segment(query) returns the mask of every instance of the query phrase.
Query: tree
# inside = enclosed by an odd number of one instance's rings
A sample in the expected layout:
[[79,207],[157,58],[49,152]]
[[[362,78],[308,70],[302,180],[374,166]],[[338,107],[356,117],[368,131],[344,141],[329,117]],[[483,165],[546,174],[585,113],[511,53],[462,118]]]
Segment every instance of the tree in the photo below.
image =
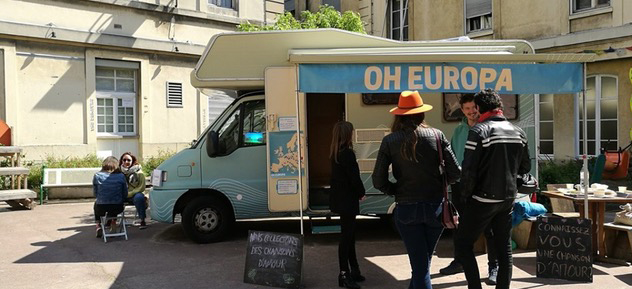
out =
[[314,29],[321,28],[335,28],[365,34],[364,25],[359,14],[352,11],[345,11],[343,14],[336,10],[332,6],[326,5],[319,6],[319,11],[315,13],[308,11],[301,12],[300,21],[294,18],[290,12],[286,12],[278,17],[276,23],[272,25],[261,26],[247,22],[237,25],[238,31],[252,32],[255,31],[282,30]]

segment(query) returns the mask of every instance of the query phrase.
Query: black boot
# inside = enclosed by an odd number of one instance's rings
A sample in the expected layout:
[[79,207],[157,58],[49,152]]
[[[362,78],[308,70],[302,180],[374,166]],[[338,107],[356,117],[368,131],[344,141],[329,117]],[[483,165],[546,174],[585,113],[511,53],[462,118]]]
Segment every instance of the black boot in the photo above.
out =
[[355,281],[357,282],[361,282],[366,280],[366,278],[362,275],[359,269],[352,269],[350,273],[351,278]]
[[460,264],[454,260],[446,267],[439,270],[441,271],[439,271],[441,275],[451,275],[463,272],[463,268],[462,268],[461,264]]
[[338,279],[338,283],[339,287],[343,287],[353,289],[359,289],[361,288],[351,276],[348,272],[343,271],[339,274]]

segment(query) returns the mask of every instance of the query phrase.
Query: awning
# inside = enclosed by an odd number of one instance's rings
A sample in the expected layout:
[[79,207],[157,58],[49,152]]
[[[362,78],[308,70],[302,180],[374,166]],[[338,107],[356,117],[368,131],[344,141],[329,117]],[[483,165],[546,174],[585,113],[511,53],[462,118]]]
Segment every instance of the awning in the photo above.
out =
[[596,55],[592,54],[514,54],[510,52],[515,49],[510,46],[450,46],[446,47],[413,47],[379,48],[333,49],[290,49],[289,54],[289,62],[294,63],[386,63],[433,62],[465,62],[488,63],[558,63],[581,62],[590,62],[596,60]]

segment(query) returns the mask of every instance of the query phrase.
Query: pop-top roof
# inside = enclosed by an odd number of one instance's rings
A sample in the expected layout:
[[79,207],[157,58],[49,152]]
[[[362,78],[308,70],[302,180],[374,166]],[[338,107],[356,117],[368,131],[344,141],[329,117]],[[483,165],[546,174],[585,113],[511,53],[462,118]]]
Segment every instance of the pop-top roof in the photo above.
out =
[[310,30],[223,33],[213,36],[210,40],[205,51],[191,75],[191,82],[194,87],[201,88],[234,89],[236,90],[262,88],[264,84],[264,71],[266,67],[285,66],[303,63],[398,63],[451,62],[518,63],[585,62],[594,60],[594,55],[584,54],[533,54],[533,47],[525,40],[481,40],[459,41],[415,41],[403,42],[335,29]]

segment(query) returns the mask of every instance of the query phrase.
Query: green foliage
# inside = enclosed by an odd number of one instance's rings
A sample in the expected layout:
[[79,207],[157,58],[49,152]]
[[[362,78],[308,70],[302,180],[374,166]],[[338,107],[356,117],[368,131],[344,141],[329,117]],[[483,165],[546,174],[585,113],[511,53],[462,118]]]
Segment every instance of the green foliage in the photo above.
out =
[[278,17],[275,24],[271,25],[263,26],[252,24],[248,22],[237,25],[238,31],[251,32],[258,31],[281,30],[318,29],[316,28],[335,28],[365,34],[364,25],[359,14],[352,11],[346,11],[342,14],[331,6],[323,4],[315,14],[309,11],[303,11],[300,17],[300,21],[294,18],[290,12],[286,12]]
[[142,165],[143,172],[146,176],[150,176],[152,171],[159,165],[164,161],[174,155],[175,153],[174,151],[166,150],[159,150],[158,155],[148,157],[143,160]]
[[582,160],[562,160],[564,161],[540,162],[539,165],[539,184],[541,190],[546,190],[546,184],[559,184],[570,183],[575,184],[579,183],[579,175],[582,165]]

